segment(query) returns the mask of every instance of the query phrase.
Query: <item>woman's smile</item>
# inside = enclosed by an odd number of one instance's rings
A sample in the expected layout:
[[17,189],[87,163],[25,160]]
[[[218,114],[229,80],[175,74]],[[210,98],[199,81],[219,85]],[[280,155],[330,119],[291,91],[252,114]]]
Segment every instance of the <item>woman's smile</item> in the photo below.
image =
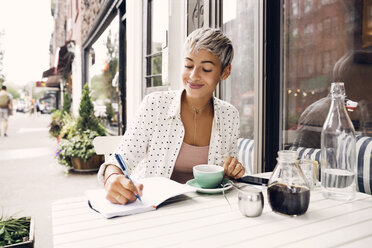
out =
[[192,89],[199,89],[203,87],[204,85],[203,84],[199,84],[188,82],[187,83],[188,87],[190,87]]

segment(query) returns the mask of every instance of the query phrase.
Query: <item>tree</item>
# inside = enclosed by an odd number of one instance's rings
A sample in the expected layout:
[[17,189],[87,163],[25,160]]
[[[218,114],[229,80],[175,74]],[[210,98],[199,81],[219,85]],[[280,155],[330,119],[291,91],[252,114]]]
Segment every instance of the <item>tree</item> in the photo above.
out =
[[7,84],[7,90],[13,97],[13,99],[17,99],[20,98],[20,95],[18,91],[14,85],[11,85]]
[[106,55],[107,53],[107,66],[104,71],[103,74],[104,85],[107,96],[109,98],[112,100],[116,101],[119,99],[113,99],[112,97],[118,95],[116,94],[116,90],[112,85],[112,81],[114,78],[117,71],[118,65],[118,51],[117,46],[118,48],[116,37],[112,35],[110,30],[108,37],[107,35],[106,45],[105,43],[107,50]]
[[99,99],[105,99],[106,96],[101,93],[105,92],[105,86],[103,83],[103,74],[99,74],[94,76],[91,79],[91,97],[93,102],[97,101]]
[[91,99],[90,94],[90,92],[88,84],[85,84],[82,95],[79,108],[79,116],[77,122],[77,129],[81,131],[90,130],[95,131],[100,135],[102,136],[106,134],[106,132],[102,125],[100,124],[98,119],[94,114],[94,106]]

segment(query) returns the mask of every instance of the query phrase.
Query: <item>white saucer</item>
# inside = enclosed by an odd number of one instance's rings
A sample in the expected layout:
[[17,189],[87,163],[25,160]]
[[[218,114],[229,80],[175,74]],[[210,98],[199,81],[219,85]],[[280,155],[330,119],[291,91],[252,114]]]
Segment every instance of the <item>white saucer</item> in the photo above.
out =
[[224,187],[224,189],[222,187],[215,188],[209,189],[203,188],[197,183],[196,179],[192,179],[188,181],[187,180],[186,184],[197,189],[195,190],[200,193],[212,194],[216,194],[224,192],[222,191],[224,190],[226,191],[232,188],[232,181],[231,181],[227,179],[223,179],[222,184],[226,184],[230,183],[229,185]]

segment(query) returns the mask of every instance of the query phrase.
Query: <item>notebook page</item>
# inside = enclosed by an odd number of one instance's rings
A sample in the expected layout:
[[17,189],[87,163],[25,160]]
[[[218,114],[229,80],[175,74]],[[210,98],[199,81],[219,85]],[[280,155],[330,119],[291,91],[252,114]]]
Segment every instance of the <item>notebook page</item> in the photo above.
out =
[[105,218],[109,218],[117,216],[122,216],[129,215],[155,210],[157,206],[166,200],[175,196],[183,194],[189,192],[194,192],[195,188],[187,185],[176,182],[167,178],[161,177],[153,177],[149,178],[145,178],[138,181],[144,185],[143,193],[141,197],[142,202],[137,199],[135,202],[124,205],[118,204],[114,204],[106,199],[106,193],[104,189],[93,190],[89,190],[85,191],[85,195],[86,195],[89,201],[92,208],[102,214]]
[[145,197],[141,197],[142,202],[138,201],[128,204],[124,205],[118,204],[114,204],[106,199],[106,193],[104,189],[100,189],[98,190],[87,190],[85,193],[90,203],[92,208],[102,214],[105,218],[109,218],[117,216],[131,215],[133,214],[154,210],[156,209],[153,206]]
[[148,202],[152,203],[156,207],[166,200],[175,196],[190,192],[194,192],[195,188],[188,186],[189,185],[179,183],[164,177],[149,177],[151,178],[146,178],[139,180],[144,186],[142,199],[145,198]]

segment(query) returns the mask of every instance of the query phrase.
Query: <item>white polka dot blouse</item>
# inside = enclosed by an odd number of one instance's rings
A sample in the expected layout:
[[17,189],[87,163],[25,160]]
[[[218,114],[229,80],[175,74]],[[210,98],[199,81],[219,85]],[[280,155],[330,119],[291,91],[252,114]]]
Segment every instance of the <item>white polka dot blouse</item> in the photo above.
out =
[[[114,152],[121,154],[129,170],[133,179],[157,176],[171,177],[176,160],[183,141],[185,132],[180,113],[181,98],[183,90],[171,91],[155,92],[145,96],[140,106],[135,119],[129,125],[118,147]],[[208,163],[212,164],[222,165],[227,156],[237,157],[237,141],[239,137],[239,114],[237,109],[230,104],[217,98],[213,97],[214,111],[211,138],[209,146]],[[108,160],[102,164],[98,173],[99,182],[103,182],[103,174],[105,169],[108,164],[118,165],[113,155]]]

